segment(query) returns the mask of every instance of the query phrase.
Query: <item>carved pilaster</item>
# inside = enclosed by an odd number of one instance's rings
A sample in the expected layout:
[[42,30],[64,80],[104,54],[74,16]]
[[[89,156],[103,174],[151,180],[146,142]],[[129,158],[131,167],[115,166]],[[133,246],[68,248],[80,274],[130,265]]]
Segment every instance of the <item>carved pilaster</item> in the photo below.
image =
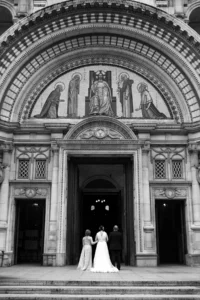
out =
[[58,227],[57,220],[57,216],[58,196],[58,181],[59,161],[59,147],[55,141],[51,145],[52,157],[53,155],[52,162],[52,180],[51,191],[50,214],[49,227],[48,246],[48,252],[56,252],[57,238],[56,240],[57,234],[57,225]]
[[195,225],[200,225],[200,205],[199,201],[200,197],[200,191],[199,184],[197,179],[198,157],[198,145],[195,143],[190,143],[188,146],[188,150],[190,154],[191,173],[192,181],[192,207],[193,217],[193,221]]
[[143,209],[144,223],[144,227],[151,226],[152,226],[151,214],[151,210],[150,205],[151,205],[150,200],[149,180],[149,165],[150,161],[149,158],[150,146],[150,142],[146,140],[142,148],[142,162],[143,180]]

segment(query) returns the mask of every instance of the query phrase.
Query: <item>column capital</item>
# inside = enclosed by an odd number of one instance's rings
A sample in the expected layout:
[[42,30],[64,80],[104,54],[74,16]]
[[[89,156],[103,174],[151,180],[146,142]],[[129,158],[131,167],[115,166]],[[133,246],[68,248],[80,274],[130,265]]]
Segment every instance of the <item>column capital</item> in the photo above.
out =
[[150,146],[150,142],[151,141],[147,140],[143,142],[145,143],[142,145],[142,152],[149,152],[151,150]]
[[13,143],[0,143],[0,150],[2,150],[4,152],[11,152],[13,149]]
[[198,144],[196,143],[189,143],[188,146],[188,151],[191,152],[198,152]]
[[58,146],[57,142],[52,142],[51,145],[51,150],[54,152],[58,152],[59,150],[59,144]]
[[0,186],[3,181],[5,176],[5,171],[4,170],[6,166],[2,163],[1,165],[0,163]]

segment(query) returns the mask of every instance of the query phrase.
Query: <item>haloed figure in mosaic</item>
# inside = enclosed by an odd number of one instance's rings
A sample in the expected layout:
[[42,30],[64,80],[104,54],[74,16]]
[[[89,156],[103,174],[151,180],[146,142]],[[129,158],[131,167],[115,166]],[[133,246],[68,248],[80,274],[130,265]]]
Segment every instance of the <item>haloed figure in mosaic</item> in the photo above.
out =
[[55,84],[55,88],[49,95],[47,99],[44,104],[40,114],[33,116],[36,118],[47,118],[54,119],[58,118],[58,113],[59,103],[66,101],[60,99],[61,93],[64,89],[65,87],[63,83],[60,82]]
[[132,114],[134,110],[133,107],[132,87],[132,85],[134,81],[130,79],[129,80],[128,74],[124,73],[119,74],[118,91],[120,98],[120,100],[122,108],[122,116],[126,118],[128,118],[132,117]]
[[111,92],[110,88],[108,84],[103,78],[103,74],[104,73],[100,72],[98,78],[98,80],[95,80],[91,86],[90,97],[90,115],[101,115],[114,116],[114,114],[111,106],[112,98]]
[[70,117],[76,117],[78,112],[78,97],[80,90],[80,86],[81,76],[78,74],[73,74],[73,76],[69,83],[68,94],[68,102],[67,115]]
[[97,243],[96,241],[94,242],[91,236],[91,232],[88,228],[85,232],[85,235],[82,240],[82,249],[79,261],[78,266],[77,268],[83,271],[90,270],[92,267],[92,245],[96,244]]
[[138,84],[137,88],[141,95],[141,100],[139,108],[135,110],[137,111],[141,109],[143,118],[150,119],[165,119],[167,118],[165,114],[161,113],[156,107],[153,102],[153,100],[149,91],[148,88],[147,84],[143,82],[142,82]]

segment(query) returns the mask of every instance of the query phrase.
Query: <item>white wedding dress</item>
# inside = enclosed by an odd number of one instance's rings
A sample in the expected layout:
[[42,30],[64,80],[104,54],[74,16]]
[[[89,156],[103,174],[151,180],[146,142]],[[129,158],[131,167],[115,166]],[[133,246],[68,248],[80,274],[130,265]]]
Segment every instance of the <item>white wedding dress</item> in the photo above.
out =
[[98,242],[96,248],[93,264],[93,268],[91,268],[91,271],[94,272],[118,272],[119,270],[115,267],[112,264],[110,258],[107,244],[108,238],[107,233],[103,231],[97,232],[95,240],[99,241]]

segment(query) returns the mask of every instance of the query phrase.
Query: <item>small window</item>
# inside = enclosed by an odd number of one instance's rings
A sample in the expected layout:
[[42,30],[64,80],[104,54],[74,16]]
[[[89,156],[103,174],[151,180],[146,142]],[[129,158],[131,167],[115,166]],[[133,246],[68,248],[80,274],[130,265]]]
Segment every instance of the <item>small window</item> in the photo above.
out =
[[166,177],[166,167],[165,160],[155,160],[155,178],[160,179],[165,179]]
[[177,179],[182,178],[183,178],[183,171],[182,164],[182,160],[172,160],[172,174],[173,178]]
[[45,160],[39,159],[41,160],[36,160],[35,176],[36,179],[45,179],[46,177],[46,160]]
[[20,159],[19,162],[18,174],[18,178],[23,179],[28,179],[29,177],[29,161],[30,163],[29,159]]

